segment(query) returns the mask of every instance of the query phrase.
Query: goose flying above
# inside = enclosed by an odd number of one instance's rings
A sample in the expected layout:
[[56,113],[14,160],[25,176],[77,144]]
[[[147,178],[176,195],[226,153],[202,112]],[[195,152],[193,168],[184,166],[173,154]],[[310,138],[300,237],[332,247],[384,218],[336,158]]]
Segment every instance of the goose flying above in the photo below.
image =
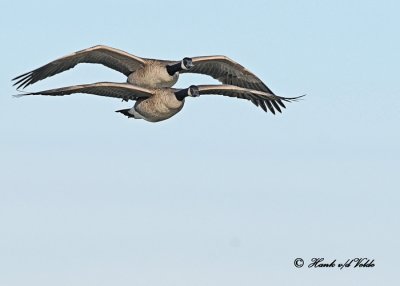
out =
[[223,55],[190,57],[183,58],[181,61],[161,60],[144,58],[133,55],[118,49],[102,45],[98,45],[87,49],[82,50],[60,58],[32,71],[21,75],[13,79],[17,88],[24,88],[39,81],[70,69],[81,63],[89,63],[100,64],[120,72],[127,76],[127,82],[136,85],[149,88],[172,87],[178,79],[180,73],[194,73],[208,75],[224,84],[235,85],[241,87],[263,91],[272,94],[274,94],[257,76],[238,63]]

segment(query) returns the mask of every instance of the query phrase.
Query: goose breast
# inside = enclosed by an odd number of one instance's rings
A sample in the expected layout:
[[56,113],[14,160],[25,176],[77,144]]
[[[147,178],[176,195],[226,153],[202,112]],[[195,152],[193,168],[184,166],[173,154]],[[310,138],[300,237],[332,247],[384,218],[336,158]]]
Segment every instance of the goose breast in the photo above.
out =
[[139,69],[132,73],[128,77],[128,83],[129,83],[143,87],[150,88],[159,88],[172,87],[177,81],[179,76],[177,72],[172,76],[168,74],[165,64],[156,61],[152,61],[147,64],[142,68]]
[[147,99],[139,100],[136,103],[134,107],[135,111],[139,113],[145,120],[152,122],[156,122],[168,119],[176,114],[183,108],[184,104],[184,100],[182,101],[177,100],[174,93],[168,90],[164,90],[160,89],[155,94],[155,95]]

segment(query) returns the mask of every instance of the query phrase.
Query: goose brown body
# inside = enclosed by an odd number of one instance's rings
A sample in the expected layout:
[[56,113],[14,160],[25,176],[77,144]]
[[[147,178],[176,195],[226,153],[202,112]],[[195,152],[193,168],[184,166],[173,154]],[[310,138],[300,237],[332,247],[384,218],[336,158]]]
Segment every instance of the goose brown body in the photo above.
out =
[[130,74],[128,77],[127,82],[135,85],[147,88],[159,88],[172,87],[177,81],[179,77],[179,73],[175,73],[172,77],[167,71],[165,67],[165,63],[155,60],[148,60],[146,65]]
[[138,118],[144,119],[150,122],[156,122],[168,119],[176,114],[183,108],[184,104],[184,99],[181,101],[178,100],[172,90],[173,89],[156,89],[153,96],[149,98],[145,99],[141,99],[137,100],[137,101],[132,109],[128,111],[135,118],[140,119]]

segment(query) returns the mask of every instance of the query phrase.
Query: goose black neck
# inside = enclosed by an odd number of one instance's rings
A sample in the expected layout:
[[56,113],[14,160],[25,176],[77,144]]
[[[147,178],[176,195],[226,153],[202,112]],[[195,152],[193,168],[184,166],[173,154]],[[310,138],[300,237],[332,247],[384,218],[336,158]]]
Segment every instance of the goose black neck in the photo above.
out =
[[188,96],[189,96],[188,91],[188,89],[182,89],[180,90],[176,92],[175,91],[175,95],[177,99],[177,100],[182,101]]
[[172,76],[177,72],[181,72],[179,71],[183,70],[181,66],[181,62],[171,65],[167,65],[166,68],[169,75]]

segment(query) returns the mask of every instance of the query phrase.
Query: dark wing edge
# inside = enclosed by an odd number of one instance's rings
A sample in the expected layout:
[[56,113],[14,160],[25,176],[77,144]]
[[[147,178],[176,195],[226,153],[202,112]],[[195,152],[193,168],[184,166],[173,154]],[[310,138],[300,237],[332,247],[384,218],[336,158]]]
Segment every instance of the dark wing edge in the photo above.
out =
[[[259,78],[253,73],[238,63],[226,56],[220,55],[216,55],[212,56],[205,56],[193,57],[192,60],[195,66],[189,70],[183,71],[180,73],[196,73],[208,75],[224,84],[237,86],[250,89],[262,91],[274,95],[276,94]],[[277,98],[276,103],[282,107],[285,107],[283,101]],[[257,107],[258,103],[252,101]]]
[[93,63],[100,64],[120,72],[127,76],[132,72],[141,66],[142,66],[147,62],[141,58],[128,53],[121,50],[102,45],[98,45],[93,47],[76,52],[60,58],[34,70],[13,78],[12,81],[15,81],[13,85],[17,85],[17,89],[24,88],[30,85],[46,78],[52,76],[70,69],[81,63]]
[[282,112],[281,107],[286,108],[283,102],[293,102],[299,100],[306,95],[295,97],[283,97],[268,93],[263,92],[230,85],[199,85],[199,94],[216,94],[226,96],[233,97],[250,100],[254,104],[262,108],[265,112],[269,111],[275,114],[275,111]]
[[13,96],[17,98],[32,95],[62,96],[71,94],[78,93],[92,94],[101,96],[118,98],[122,99],[126,101],[131,100],[136,100],[140,98],[146,98],[150,97],[154,95],[154,91],[144,88],[125,83],[100,82],[96,83],[90,84],[71,86],[47,90],[36,92],[32,92],[17,94]]
[[193,57],[192,59],[194,67],[188,70],[182,71],[184,73],[198,73],[208,75],[219,81],[224,84],[233,85],[245,88],[263,91],[272,94],[274,94],[266,85],[264,82],[253,73],[238,63],[226,56],[220,55],[215,55],[213,56],[205,56]]

